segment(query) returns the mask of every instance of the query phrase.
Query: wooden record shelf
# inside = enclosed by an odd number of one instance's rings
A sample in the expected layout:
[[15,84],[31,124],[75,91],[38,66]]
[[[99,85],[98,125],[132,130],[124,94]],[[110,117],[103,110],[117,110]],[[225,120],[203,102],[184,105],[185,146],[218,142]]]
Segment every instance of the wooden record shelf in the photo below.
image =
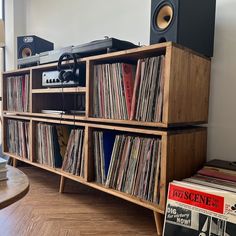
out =
[[[78,60],[80,63],[86,63],[86,86],[77,88],[43,88],[41,84],[42,71],[52,70],[56,70],[57,63],[32,67],[3,73],[3,97],[6,97],[6,78],[12,75],[17,75],[29,73],[30,77],[30,86],[29,95],[30,101],[29,114],[34,113],[39,113],[44,109],[50,109],[48,102],[50,97],[56,99],[60,98],[62,91],[69,96],[69,94],[81,93],[85,94],[86,111],[85,116],[89,121],[93,122],[112,123],[128,125],[154,127],[166,127],[181,126],[207,123],[208,119],[209,88],[210,84],[210,59],[200,55],[190,50],[168,42],[144,47],[95,56],[88,57]],[[162,121],[158,122],[150,122],[131,120],[99,118],[93,117],[92,105],[93,95],[93,69],[94,65],[105,63],[126,62],[136,63],[138,59],[147,57],[165,55],[164,91],[163,100]],[[42,100],[45,93],[45,99],[41,102],[39,107],[34,110],[35,104]],[[4,100],[3,111],[7,112],[6,98]],[[60,110],[52,104],[49,105],[55,110]],[[81,120],[79,116],[73,116],[73,119]],[[47,117],[47,115],[42,116]]]
[[[107,188],[99,184],[94,183],[93,162],[93,156],[91,147],[92,143],[91,137],[93,130],[110,130],[116,132],[123,132],[129,134],[131,133],[135,135],[158,136],[162,137],[161,177],[162,195],[159,206],[148,202],[145,207],[153,210],[154,205],[156,211],[163,213],[165,208],[165,197],[167,193],[167,186],[168,182],[174,179],[180,179],[185,176],[189,176],[192,172],[197,170],[205,160],[206,142],[206,128],[197,127],[179,130],[162,131],[158,130],[138,128],[134,129],[132,127],[114,126],[82,122],[66,121],[32,117],[27,117],[5,116],[3,117],[4,127],[4,133],[6,136],[7,124],[7,120],[18,120],[22,121],[24,120],[30,123],[29,131],[30,130],[29,140],[30,146],[30,158],[28,159],[18,156],[20,155],[13,154],[8,151],[7,143],[3,142],[4,154],[8,155],[14,158],[41,168],[72,179],[81,180],[78,182],[88,182],[88,186],[97,186],[107,192],[112,194],[113,193],[120,192],[115,190]],[[45,165],[39,164],[35,161],[36,151],[36,142],[37,144],[35,125],[40,122],[56,125],[63,125],[84,127],[86,131],[85,134],[85,155],[86,161],[85,170],[85,177],[83,178],[69,174],[59,168],[55,168]],[[195,158],[188,158],[192,151],[192,149],[197,149],[199,153],[195,153]],[[182,168],[182,163],[193,167],[185,169]],[[182,149],[182,144],[181,140],[186,140],[185,145],[185,149]],[[137,198],[131,196],[132,200]],[[140,199],[141,203],[146,201]],[[149,203],[151,207],[147,207]],[[124,192],[119,194],[124,195]],[[126,193],[125,196],[129,196]]]
[[[209,93],[210,79],[210,59],[181,46],[169,42],[132,49],[79,59],[78,62],[86,66],[86,87],[46,88],[42,86],[42,72],[57,70],[57,63],[26,68],[3,73],[3,149],[5,154],[13,158],[15,164],[19,160],[54,173],[61,176],[60,192],[63,192],[65,178],[72,179],[88,186],[118,197],[149,209],[153,211],[157,228],[157,234],[161,234],[167,193],[168,183],[174,179],[179,180],[190,176],[202,166],[206,158],[206,147],[207,133],[206,128],[190,127],[196,124],[206,124],[208,120]],[[111,119],[99,117],[94,117],[93,110],[95,96],[93,91],[94,81],[94,66],[108,63],[127,63],[136,64],[140,59],[160,56],[164,55],[164,70],[163,74],[164,82],[163,92],[162,117],[161,122],[151,122],[123,119]],[[159,138],[161,143],[159,182],[160,194],[158,203],[151,202],[131,194],[111,188],[95,182],[95,174],[94,139],[92,134],[97,131],[109,131],[116,135],[120,133],[136,137]],[[53,126],[77,127],[83,130],[84,155],[83,166],[84,176],[75,175],[58,168],[39,163],[37,150],[39,132],[37,127],[40,123]],[[29,156],[26,158],[16,153],[11,152],[12,148],[8,138],[13,126],[18,124],[26,123],[29,130],[25,129],[24,134],[19,132],[19,135],[26,137],[26,131],[29,150]],[[80,116],[72,114],[43,114],[41,110],[62,110],[62,93],[65,110],[78,110],[76,106],[80,96],[84,96],[85,102],[85,114]],[[29,75],[28,88],[28,98],[19,98],[18,93],[22,93],[26,90],[18,91],[13,79],[11,86],[8,77],[23,76]],[[28,100],[27,112],[9,109],[9,107],[21,107],[21,100]],[[9,94],[9,86],[15,89],[13,101]]]

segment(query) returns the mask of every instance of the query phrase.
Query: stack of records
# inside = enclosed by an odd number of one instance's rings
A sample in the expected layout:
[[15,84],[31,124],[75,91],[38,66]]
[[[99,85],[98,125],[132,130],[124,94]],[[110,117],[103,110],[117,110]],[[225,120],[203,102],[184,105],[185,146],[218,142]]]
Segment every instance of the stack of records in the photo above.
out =
[[202,169],[198,171],[195,175],[190,178],[185,179],[185,181],[202,185],[212,187],[229,191],[234,192],[236,192],[236,167],[234,163],[227,161],[214,159],[206,163]]
[[26,75],[15,76],[11,76],[6,78],[6,84],[7,106],[7,110],[9,111],[28,112],[29,110],[29,91],[30,91],[29,87],[30,79],[30,75],[28,74],[24,74]]
[[94,72],[93,97],[93,116],[99,118],[118,119],[122,120],[125,119],[152,122],[161,122],[162,118],[163,95],[164,87],[164,56],[157,56],[159,57],[154,57],[139,59],[136,66],[131,64],[123,63],[104,64],[94,65]]
[[0,181],[8,179],[7,178],[7,170],[6,166],[7,162],[6,160],[0,157]]
[[138,137],[131,135],[120,134],[110,131],[96,131],[93,133],[94,143],[95,181],[108,187],[137,197],[157,204],[159,201],[160,189],[159,185],[160,173],[161,149],[161,140],[157,138]]
[[[54,168],[61,168],[63,159],[63,153],[65,153],[61,150],[66,148],[65,147],[61,145],[61,143],[60,139],[63,138],[58,134],[65,132],[62,130],[64,126],[45,124],[47,123],[38,123],[37,126],[37,159],[36,161],[40,164],[47,165]],[[66,128],[65,131],[66,133]]]
[[20,157],[23,158],[29,159],[29,122],[25,121],[14,120],[12,119],[8,119],[7,121],[6,138],[6,142],[9,153],[11,153]]
[[205,166],[200,170],[195,175],[180,182],[179,181],[175,181],[169,185],[169,190],[166,210],[165,223],[163,234],[164,236],[175,235],[192,235],[231,236],[235,235],[236,229],[236,168],[235,163],[222,160],[212,160],[205,164]]
[[77,176],[84,177],[84,130],[82,129],[72,129],[71,131],[66,149],[62,166],[62,170],[63,170]]

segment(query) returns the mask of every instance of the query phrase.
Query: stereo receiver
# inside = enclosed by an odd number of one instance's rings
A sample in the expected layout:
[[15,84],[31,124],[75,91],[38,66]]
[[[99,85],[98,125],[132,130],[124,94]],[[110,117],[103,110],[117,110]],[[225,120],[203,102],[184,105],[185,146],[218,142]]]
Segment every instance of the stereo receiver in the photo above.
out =
[[[55,70],[56,71],[47,71],[42,73],[42,86],[45,87],[66,87],[79,86],[79,82],[78,80],[62,81],[59,78],[59,71]],[[66,69],[65,71],[67,71]]]

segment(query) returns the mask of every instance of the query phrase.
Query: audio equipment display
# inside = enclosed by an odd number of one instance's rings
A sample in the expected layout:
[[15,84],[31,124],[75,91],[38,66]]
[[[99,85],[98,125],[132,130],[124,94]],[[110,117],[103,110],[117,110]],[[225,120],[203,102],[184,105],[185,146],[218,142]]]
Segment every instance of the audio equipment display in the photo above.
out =
[[40,111],[44,114],[66,114],[66,112],[65,111],[57,110],[51,110],[45,109]]
[[211,57],[213,56],[214,39],[215,17],[215,12],[216,0],[152,0],[151,7],[150,39],[150,44],[160,43],[162,42],[171,41],[179,44],[194,50],[206,56]]
[[138,47],[138,46],[132,43],[127,41],[121,40],[114,38],[105,37],[105,38],[100,40],[96,40],[91,42],[76,46],[73,47],[72,52],[73,53],[75,54],[79,54],[79,56],[87,56],[101,54],[106,53],[123,50],[134,48]]
[[[77,63],[77,60],[75,55],[71,53],[63,53],[60,57],[58,61],[58,64],[57,69],[59,70],[53,71],[47,71],[42,73],[42,86],[45,87],[64,87],[81,86],[85,86],[85,65]],[[63,61],[67,60],[71,60],[72,58],[73,62],[74,63],[64,63],[63,65]]]
[[39,54],[35,54],[37,55],[21,58],[20,58],[17,60],[18,68],[22,68],[26,67],[35,66],[40,64],[40,56]]
[[[60,57],[58,61],[58,65],[57,68],[59,72],[58,78],[60,82],[65,83],[69,83],[67,82],[73,81],[79,84],[79,86],[85,86],[85,65],[82,64],[78,64],[77,61],[76,55],[71,53],[63,53]],[[73,63],[66,63],[63,65],[62,66],[62,62],[66,60],[68,61],[73,60]]]
[[63,53],[67,52],[71,53],[72,51],[72,47],[74,46],[69,46],[60,49],[43,52],[39,54],[32,56],[20,58],[17,60],[18,68],[24,68],[41,64],[45,64],[54,62],[58,61],[58,60]]
[[63,53],[72,53],[72,47],[74,46],[66,46],[68,47],[64,47],[57,50],[54,50],[46,52],[40,54],[40,64],[45,64],[58,61],[60,57]]
[[92,42],[79,45],[75,46],[70,46],[66,47],[56,50],[45,52],[39,54],[39,59],[37,58],[30,57],[30,61],[28,56],[28,58],[24,58],[18,59],[18,68],[23,68],[39,64],[45,64],[55,62],[60,58],[61,54],[66,52],[75,54],[76,56],[83,57],[87,56],[100,54],[129,49],[139,47],[130,42],[121,40],[114,38],[105,38],[105,39],[93,41]]
[[59,80],[59,74],[60,72],[56,70],[57,71],[47,71],[42,73],[42,86],[45,87],[66,87],[79,86],[79,82],[77,81],[72,80],[70,81],[65,81],[63,82]]
[[17,37],[17,45],[18,59],[21,58],[29,57],[39,53],[47,51],[52,50],[54,49],[54,45],[53,43],[41,38],[34,35],[29,35],[31,36],[21,36]]

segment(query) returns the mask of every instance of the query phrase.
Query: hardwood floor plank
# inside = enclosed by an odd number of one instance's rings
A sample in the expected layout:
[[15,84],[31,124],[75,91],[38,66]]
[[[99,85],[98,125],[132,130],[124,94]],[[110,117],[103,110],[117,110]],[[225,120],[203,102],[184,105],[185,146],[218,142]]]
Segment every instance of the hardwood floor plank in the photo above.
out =
[[20,169],[27,174],[30,180],[30,191],[23,199],[12,205],[0,211],[0,235],[7,236],[84,236],[113,236],[117,235],[122,236],[156,236],[156,229],[152,211],[146,209],[127,202],[99,191],[90,188],[70,180],[66,181],[65,191],[62,195],[58,191],[59,189],[60,177],[56,175],[34,167],[21,167]]

